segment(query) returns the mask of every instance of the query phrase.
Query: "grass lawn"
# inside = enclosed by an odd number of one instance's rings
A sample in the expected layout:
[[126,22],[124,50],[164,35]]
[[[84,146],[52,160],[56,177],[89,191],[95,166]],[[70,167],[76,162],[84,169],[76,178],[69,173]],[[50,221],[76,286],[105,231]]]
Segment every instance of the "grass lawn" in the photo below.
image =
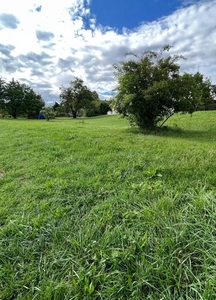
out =
[[127,120],[114,116],[107,116],[80,120],[56,119],[48,122],[43,120],[0,120],[0,299],[38,300],[103,299],[117,300],[136,299],[162,300],[216,299],[216,126],[216,111],[209,112],[197,112],[192,115],[176,115],[167,122],[168,128],[155,134],[144,134],[135,128],[130,128]]

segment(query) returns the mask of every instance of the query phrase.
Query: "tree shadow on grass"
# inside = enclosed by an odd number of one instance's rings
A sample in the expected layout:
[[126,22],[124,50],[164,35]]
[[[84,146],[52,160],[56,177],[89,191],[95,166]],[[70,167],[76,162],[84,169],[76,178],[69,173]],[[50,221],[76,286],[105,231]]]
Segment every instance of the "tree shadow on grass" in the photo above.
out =
[[152,135],[150,136],[154,135],[156,137],[164,137],[180,139],[196,140],[199,141],[212,142],[216,141],[216,134],[215,129],[209,130],[201,130],[183,129],[179,127],[175,127],[163,126],[165,127],[155,129],[153,130],[144,130],[137,128],[129,128],[127,129],[128,133],[139,134],[148,135],[146,136]]

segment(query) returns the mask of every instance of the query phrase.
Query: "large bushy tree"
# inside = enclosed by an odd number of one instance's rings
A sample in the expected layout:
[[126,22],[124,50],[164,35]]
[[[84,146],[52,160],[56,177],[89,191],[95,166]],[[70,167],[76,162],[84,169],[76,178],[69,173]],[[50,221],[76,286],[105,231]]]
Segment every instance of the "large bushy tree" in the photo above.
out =
[[167,45],[157,52],[153,51],[147,51],[140,57],[132,53],[126,55],[133,55],[133,59],[119,63],[114,65],[116,71],[115,73],[118,79],[117,94],[115,98],[115,109],[125,116],[129,116],[139,127],[148,129],[156,127],[159,123],[163,123],[175,112],[187,112],[192,113],[199,106],[205,103],[212,102],[215,96],[215,86],[212,85],[209,79],[205,79],[202,74],[198,73],[194,74],[180,74],[180,66],[177,61],[184,58],[177,55],[173,56],[168,54],[171,46]]
[[10,115],[16,118],[19,116],[21,116],[36,117],[39,113],[41,109],[44,105],[44,101],[40,95],[36,94],[32,88],[25,84],[22,84],[18,81],[13,79],[7,83],[4,84],[4,87],[3,98],[1,102],[4,110]]
[[85,86],[83,80],[79,78],[76,77],[73,81],[70,82],[68,87],[67,88],[62,86],[60,89],[60,97],[62,100],[61,104],[65,109],[66,112],[72,114],[73,118],[77,118],[77,113],[80,109],[84,109],[87,108],[94,99],[92,92]]

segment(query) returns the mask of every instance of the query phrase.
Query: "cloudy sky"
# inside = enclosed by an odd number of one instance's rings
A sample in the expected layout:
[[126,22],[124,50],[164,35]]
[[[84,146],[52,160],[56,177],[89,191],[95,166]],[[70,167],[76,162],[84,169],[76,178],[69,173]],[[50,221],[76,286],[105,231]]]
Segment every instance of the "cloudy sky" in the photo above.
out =
[[52,105],[55,101],[59,101],[59,87],[62,85],[66,86],[74,76],[82,78],[87,86],[93,90],[96,90],[102,99],[108,99],[116,83],[113,73],[113,64],[122,60],[125,52],[132,51],[140,53],[146,50],[157,50],[167,43],[174,46],[172,54],[182,54],[187,58],[187,62],[182,62],[182,70],[189,72],[199,71],[211,78],[212,82],[216,84],[216,0],[110,0],[6,0],[0,2],[0,77],[8,80],[14,78],[30,85],[37,92],[41,94],[48,105]]

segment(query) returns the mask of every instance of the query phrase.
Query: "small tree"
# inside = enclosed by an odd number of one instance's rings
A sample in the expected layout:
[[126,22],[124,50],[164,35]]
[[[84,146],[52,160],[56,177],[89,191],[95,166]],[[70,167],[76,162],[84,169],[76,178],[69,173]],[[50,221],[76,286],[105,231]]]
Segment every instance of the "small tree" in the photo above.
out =
[[50,107],[44,106],[40,112],[44,115],[45,118],[48,122],[50,119],[54,119],[55,117],[55,112],[54,112],[52,107]]
[[102,115],[106,115],[109,110],[111,109],[108,102],[109,101],[97,99],[95,101],[94,99],[86,110],[86,116],[89,117]]
[[74,80],[70,82],[69,87],[66,88],[62,86],[60,89],[61,93],[60,92],[60,97],[62,100],[61,105],[65,107],[66,112],[71,113],[74,119],[75,117],[76,119],[78,110],[82,109],[83,108],[88,108],[90,104],[94,99],[92,93],[84,84],[83,80],[78,78],[75,78]]
[[180,75],[180,65],[176,62],[184,57],[177,55],[173,56],[165,54],[170,50],[171,46],[165,45],[159,52],[147,51],[139,58],[136,54],[130,53],[126,55],[133,55],[134,59],[128,61],[124,61],[119,64],[115,64],[116,74],[118,80],[117,95],[115,98],[115,109],[124,116],[129,116],[139,127],[149,129],[156,127],[160,123],[164,124],[166,120],[176,112],[182,111],[192,113],[199,106],[207,102],[212,102],[215,96],[214,87],[209,80],[204,78],[199,72],[194,75],[188,74]]
[[66,110],[64,106],[65,105],[60,104],[59,107],[56,108],[55,112],[57,117],[59,117],[66,116],[67,115]]

